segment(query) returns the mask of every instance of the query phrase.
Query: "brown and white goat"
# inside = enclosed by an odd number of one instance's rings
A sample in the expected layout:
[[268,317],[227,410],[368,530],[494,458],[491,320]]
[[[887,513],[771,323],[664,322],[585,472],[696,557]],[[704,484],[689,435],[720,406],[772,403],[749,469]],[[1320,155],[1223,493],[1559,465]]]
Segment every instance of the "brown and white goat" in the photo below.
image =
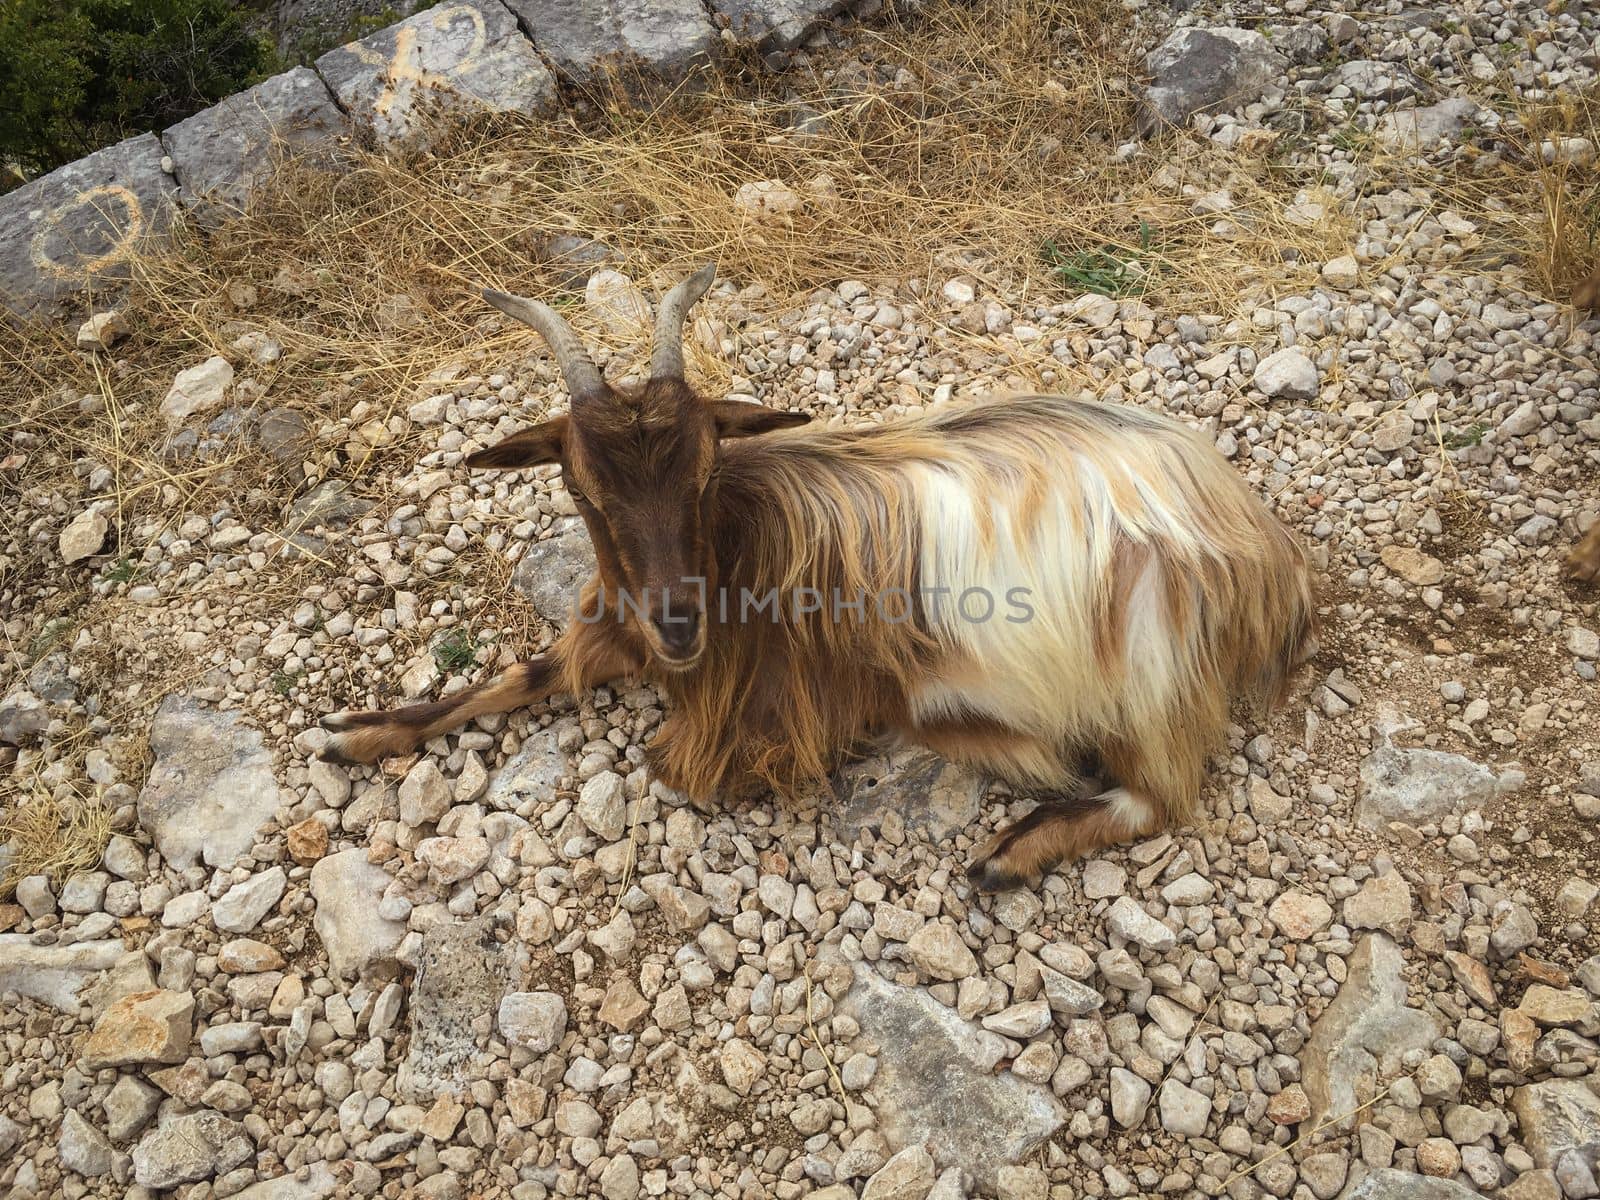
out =
[[[468,457],[467,466],[513,469],[557,462],[595,546],[598,569],[580,597],[580,615],[546,652],[444,700],[388,711],[330,716],[327,756],[360,763],[405,753],[471,719],[625,677],[645,677],[665,689],[671,708],[648,753],[654,776],[700,800],[770,789],[783,796],[824,782],[841,757],[872,735],[894,733],[1049,797],[978,851],[969,873],[986,890],[1020,885],[1062,860],[1187,819],[1197,802],[1207,754],[1223,737],[1231,699],[1249,692],[1276,698],[1308,646],[1314,613],[1304,553],[1208,442],[1176,422],[1143,410],[1032,395],[858,429],[799,429],[809,418],[744,402],[702,399],[683,379],[682,318],[714,276],[709,266],[673,288],[660,307],[649,380],[635,391],[608,386],[563,318],[540,302],[487,291],[488,302],[537,329],[555,355],[572,396],[570,411]],[[1086,760],[1114,784],[1093,798],[1069,799]],[[745,606],[778,593],[775,611]]]

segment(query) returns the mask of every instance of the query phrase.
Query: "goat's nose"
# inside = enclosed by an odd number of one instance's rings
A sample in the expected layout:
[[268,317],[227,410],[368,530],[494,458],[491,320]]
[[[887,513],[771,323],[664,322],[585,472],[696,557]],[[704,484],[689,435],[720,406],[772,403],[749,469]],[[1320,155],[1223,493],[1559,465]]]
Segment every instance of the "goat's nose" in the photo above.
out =
[[653,617],[653,623],[664,647],[673,654],[686,655],[696,644],[700,622],[699,611],[689,610],[666,616]]

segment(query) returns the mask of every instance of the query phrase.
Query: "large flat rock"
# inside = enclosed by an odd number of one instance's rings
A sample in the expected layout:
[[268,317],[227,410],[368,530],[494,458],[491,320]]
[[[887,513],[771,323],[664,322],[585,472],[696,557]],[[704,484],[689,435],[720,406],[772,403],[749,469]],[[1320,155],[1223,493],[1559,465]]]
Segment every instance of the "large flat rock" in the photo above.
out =
[[[539,615],[558,629],[564,629],[571,621],[585,582],[595,574],[596,558],[588,535],[579,517],[562,519],[553,535],[530,544],[512,573],[511,586],[528,598]],[[598,601],[592,601],[584,610],[591,618],[599,612]]]
[[468,1080],[475,1064],[487,1063],[487,1042],[493,1031],[494,1015],[513,978],[521,975],[527,952],[518,944],[497,942],[489,919],[444,923],[425,930],[409,1001],[411,1038],[408,1054],[398,1070],[398,1085],[402,1093],[426,1103],[441,1093],[459,1091]]
[[1500,792],[1499,778],[1489,768],[1456,754],[1424,748],[1405,748],[1394,744],[1395,735],[1416,727],[1418,722],[1405,719],[1393,705],[1381,704],[1374,726],[1376,747],[1361,763],[1357,819],[1364,825],[1379,830],[1393,820],[1418,825],[1490,803]]
[[378,906],[392,879],[381,867],[368,861],[365,850],[352,849],[326,856],[313,865],[310,876],[310,890],[317,904],[313,925],[328,954],[330,972],[336,977],[365,976],[389,971],[396,950],[406,931],[406,923],[387,919],[378,913]]
[[891,984],[862,964],[840,1007],[860,1024],[863,1037],[878,1046],[878,1072],[864,1096],[875,1114],[882,1133],[895,1150],[917,1143],[927,1148],[940,1168],[959,1167],[974,1177],[982,1188],[993,1189],[1000,1167],[1019,1162],[1063,1123],[1067,1113],[1046,1087],[1026,1082],[1012,1073],[981,1069],[968,1052],[985,1034],[932,997],[928,990]]
[[1150,81],[1138,119],[1140,134],[1150,134],[1165,125],[1183,125],[1196,112],[1232,111],[1258,99],[1269,86],[1282,79],[1288,63],[1259,32],[1224,26],[1206,28],[1192,27],[1176,30],[1151,51],[1144,62]]
[[985,789],[984,780],[968,768],[948,761],[924,748],[898,746],[849,764],[838,772],[833,783],[841,804],[836,818],[841,838],[848,844],[864,828],[879,829],[886,814],[897,811],[907,828],[916,830],[938,843],[969,827],[977,819]]
[[247,726],[238,713],[212,710],[179,694],[164,699],[151,726],[150,743],[155,760],[138,800],[138,818],[169,865],[184,870],[203,860],[208,867],[229,868],[253,846],[256,832],[277,810],[280,798],[270,754],[264,748],[260,732]]
[[1390,1168],[1382,1168],[1360,1175],[1340,1194],[1338,1200],[1479,1200],[1481,1193],[1460,1183]]
[[610,81],[632,83],[647,75],[674,80],[709,62],[717,36],[700,0],[505,0],[561,75],[581,84]]
[[353,120],[371,130],[381,146],[425,145],[435,117],[477,111],[535,114],[552,107],[555,97],[554,79],[501,0],[458,0],[428,9],[360,41],[335,49],[317,59],[316,68]]
[[0,993],[11,992],[49,1004],[59,1010],[75,1014],[79,1009],[78,991],[92,978],[117,964],[125,949],[119,940],[82,942],[69,945],[34,945],[30,935],[22,934],[0,934]]
[[1373,1097],[1381,1081],[1403,1072],[1402,1058],[1407,1050],[1429,1050],[1439,1033],[1433,1019],[1421,1010],[1407,1007],[1403,955],[1394,941],[1381,933],[1363,937],[1348,961],[1348,976],[1334,999],[1316,1021],[1302,1057],[1303,1083],[1312,1108],[1306,1129],[1317,1129],[1329,1116],[1354,1112]]
[[1555,1167],[1566,1154],[1574,1153],[1590,1166],[1600,1161],[1600,1097],[1593,1088],[1594,1080],[1562,1079],[1540,1082],[1517,1089],[1512,1098],[1512,1110],[1517,1116],[1520,1138],[1539,1167]]
[[218,216],[243,209],[253,189],[268,177],[283,154],[326,152],[349,124],[322,79],[311,69],[298,67],[233,96],[167,129],[162,136],[180,182],[179,200],[187,206]]
[[28,312],[94,284],[125,276],[129,257],[168,224],[175,183],[161,168],[164,148],[153,134],[140,134],[61,168],[0,197],[0,301],[17,311]]

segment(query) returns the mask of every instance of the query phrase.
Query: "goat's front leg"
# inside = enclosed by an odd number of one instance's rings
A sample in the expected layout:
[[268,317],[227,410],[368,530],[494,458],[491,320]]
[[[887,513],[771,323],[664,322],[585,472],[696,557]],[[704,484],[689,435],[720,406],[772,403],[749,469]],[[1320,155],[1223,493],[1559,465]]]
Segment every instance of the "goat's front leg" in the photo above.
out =
[[551,651],[514,665],[496,676],[443,699],[390,710],[348,711],[325,717],[320,725],[333,733],[319,757],[354,765],[411,753],[431,739],[462,726],[476,717],[518,709],[542,700],[572,678],[562,669],[564,662],[576,666],[575,685],[585,689],[638,673],[646,661],[641,647],[624,634],[605,626],[576,624]]

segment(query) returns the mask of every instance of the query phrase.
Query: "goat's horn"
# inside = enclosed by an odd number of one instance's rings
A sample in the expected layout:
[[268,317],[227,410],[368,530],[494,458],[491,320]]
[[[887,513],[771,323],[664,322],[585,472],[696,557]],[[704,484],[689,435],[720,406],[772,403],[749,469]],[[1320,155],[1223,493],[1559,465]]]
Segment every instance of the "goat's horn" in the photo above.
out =
[[704,294],[715,276],[717,264],[712,261],[676,285],[662,300],[655,327],[650,377],[682,379],[684,375],[683,340],[683,324],[687,310]]
[[548,345],[562,372],[569,391],[574,400],[601,393],[605,387],[601,374],[577,335],[560,315],[545,303],[485,288],[481,295],[491,305],[535,329]]

